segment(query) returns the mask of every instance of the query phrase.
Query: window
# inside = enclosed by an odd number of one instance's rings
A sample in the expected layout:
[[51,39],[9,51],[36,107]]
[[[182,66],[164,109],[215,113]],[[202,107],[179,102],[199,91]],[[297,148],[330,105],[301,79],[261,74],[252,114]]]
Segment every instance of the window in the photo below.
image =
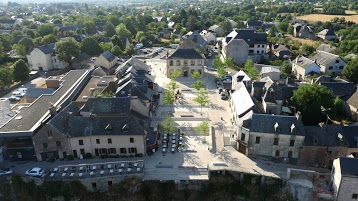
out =
[[108,149],[109,154],[116,154],[116,149],[115,148],[112,148]]
[[43,143],[43,148],[46,149],[48,148],[48,144],[47,143]]
[[339,60],[336,60],[336,63],[339,63]]
[[177,60],[176,63],[177,66],[180,66],[180,60]]
[[56,145],[57,147],[61,147],[61,141],[56,141]]
[[195,60],[191,60],[190,64],[192,65],[190,66],[194,66],[195,64]]
[[245,134],[243,132],[241,136],[241,141],[245,141]]
[[83,145],[83,140],[79,140],[79,145]]
[[294,146],[295,140],[290,140],[290,145],[291,147]]
[[100,139],[96,139],[96,144],[100,144]]
[[120,148],[120,154],[126,154],[126,148]]
[[134,138],[130,138],[130,143],[134,143]]
[[130,154],[132,153],[133,155],[133,153],[136,154],[137,153],[137,149],[135,148],[130,148],[128,149]]
[[275,157],[279,157],[280,155],[280,151],[278,150],[276,150],[275,155]]
[[255,143],[258,144],[260,143],[260,137],[256,137],[256,139]]
[[352,199],[358,199],[358,194],[353,194],[352,197]]
[[85,150],[84,149],[80,149],[81,156],[82,155],[86,154],[85,153]]
[[340,66],[339,69],[343,69],[344,67],[345,66]]
[[170,60],[169,63],[170,66],[173,66],[173,60]]
[[329,66],[329,70],[332,70],[334,68],[331,66]]
[[279,139],[278,138],[274,138],[274,142],[273,145],[278,145],[278,144]]
[[49,130],[47,131],[48,137],[52,137],[53,135],[52,134],[52,130]]
[[110,138],[108,138],[108,144],[112,144],[112,139]]

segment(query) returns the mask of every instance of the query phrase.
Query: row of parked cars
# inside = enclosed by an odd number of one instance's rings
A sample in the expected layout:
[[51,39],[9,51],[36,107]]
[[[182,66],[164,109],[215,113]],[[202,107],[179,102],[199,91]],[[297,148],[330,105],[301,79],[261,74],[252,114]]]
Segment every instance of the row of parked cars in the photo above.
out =
[[215,79],[215,82],[218,89],[218,93],[220,94],[220,98],[223,100],[226,100],[228,97],[228,93],[226,89],[225,90],[223,84],[226,83],[226,82],[231,84],[232,80],[232,76],[230,75],[225,75],[224,77],[220,79],[218,78]]

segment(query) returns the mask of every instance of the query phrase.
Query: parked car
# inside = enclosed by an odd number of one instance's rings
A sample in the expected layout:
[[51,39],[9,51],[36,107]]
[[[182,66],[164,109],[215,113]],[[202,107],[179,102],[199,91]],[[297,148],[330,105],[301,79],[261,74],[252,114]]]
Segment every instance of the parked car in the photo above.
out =
[[223,100],[226,100],[228,98],[225,92],[221,92],[220,94],[220,98]]
[[12,96],[10,98],[9,96],[9,101],[12,102],[18,101],[22,99],[20,97]]
[[0,176],[13,174],[13,171],[9,168],[0,168]]
[[32,169],[27,170],[25,174],[28,176],[40,177],[44,174],[44,170],[42,168],[38,167],[33,167],[35,168],[30,168]]

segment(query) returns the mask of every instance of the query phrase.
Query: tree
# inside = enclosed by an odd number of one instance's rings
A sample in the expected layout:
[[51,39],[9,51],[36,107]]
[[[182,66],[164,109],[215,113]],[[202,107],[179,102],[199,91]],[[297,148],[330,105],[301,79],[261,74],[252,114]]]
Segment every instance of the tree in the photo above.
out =
[[107,22],[104,27],[105,35],[107,37],[111,37],[116,34],[115,26],[110,22]]
[[201,80],[197,80],[194,84],[190,85],[193,87],[197,90],[200,90],[204,85],[204,84]]
[[13,75],[12,71],[10,69],[6,68],[0,68],[0,85],[1,87],[10,85],[12,83]]
[[209,136],[210,132],[210,125],[208,121],[204,121],[202,122],[197,126],[195,130],[199,133],[201,133],[205,136]]
[[30,69],[24,61],[25,60],[20,59],[14,63],[12,67],[13,69],[13,77],[15,81],[24,81],[29,78],[29,74],[31,71]]
[[326,116],[321,112],[321,106],[327,109],[330,108],[334,109],[334,103],[335,97],[332,91],[326,88],[325,86],[316,84],[304,84],[306,85],[301,85],[298,89],[294,91],[292,98],[292,102],[295,107],[297,111],[301,111],[302,115],[302,121],[307,124],[316,124],[320,122],[325,121]]
[[116,28],[116,31],[117,35],[122,36],[120,37],[125,37],[129,39],[131,39],[131,35],[132,35],[131,33],[123,23],[119,24]]
[[200,90],[197,95],[197,97],[193,99],[193,100],[199,104],[200,104],[201,108],[201,116],[202,114],[202,107],[205,106],[211,102],[209,96],[208,97],[208,92],[203,89],[200,89]]
[[358,84],[358,57],[348,62],[346,66],[344,68],[342,73],[348,81],[355,82],[353,83]]
[[191,77],[192,77],[196,80],[197,80],[202,76],[198,71],[194,71],[191,75]]
[[64,38],[55,43],[55,48],[54,48],[58,55],[57,56],[59,60],[69,63],[70,68],[72,66],[71,59],[72,61],[72,57],[76,57],[79,55],[80,51],[80,43],[78,43],[75,39],[71,37],[66,37],[68,38]]
[[119,56],[123,54],[123,52],[120,48],[119,46],[115,46],[111,49],[111,53],[116,56]]
[[52,34],[51,34],[44,36],[41,40],[41,44],[47,44],[56,43],[57,41],[56,37]]
[[259,76],[259,73],[256,67],[254,67],[254,62],[250,59],[249,61],[248,59],[244,66],[244,70],[249,77],[254,80]]
[[44,24],[40,25],[37,29],[37,31],[41,36],[45,36],[49,34],[53,34],[55,35],[57,34],[57,30],[55,26],[52,24]]
[[100,46],[96,40],[91,37],[86,37],[81,43],[81,52],[85,53],[91,56],[100,54],[104,51],[103,50]]
[[166,117],[166,118],[162,120],[162,129],[164,133],[171,134],[173,133],[175,129],[174,124],[174,123],[173,119],[169,116]]

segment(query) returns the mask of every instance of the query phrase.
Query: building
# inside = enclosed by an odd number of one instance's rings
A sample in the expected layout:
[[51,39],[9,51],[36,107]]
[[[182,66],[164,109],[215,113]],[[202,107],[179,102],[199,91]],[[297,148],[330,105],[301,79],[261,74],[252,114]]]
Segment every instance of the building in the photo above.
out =
[[194,49],[192,48],[181,48],[179,47],[173,52],[165,58],[166,60],[166,70],[165,75],[167,75],[167,77],[170,77],[175,68],[177,70],[181,73],[181,76],[187,77],[191,75],[193,72],[198,71],[201,75],[204,71],[204,65],[205,57]]
[[284,45],[274,44],[271,48],[272,52],[277,58],[282,59],[286,59],[291,57],[292,55],[292,54],[291,50]]
[[331,73],[334,75],[340,75],[342,72],[346,64],[343,59],[342,59],[337,55],[323,51],[317,51],[317,53],[310,59],[312,60],[320,66],[320,71],[325,74],[327,73]]
[[333,190],[335,193],[336,198],[334,199],[337,201],[354,201],[358,199],[358,169],[357,171],[358,163],[358,159],[354,158],[342,157],[335,160],[334,159],[331,175],[331,179]]
[[253,114],[251,118],[243,121],[243,125],[238,126],[237,141],[237,149],[242,153],[249,155],[258,155],[278,159],[278,160],[295,162],[299,156],[299,150],[303,145],[305,137],[305,133],[303,125],[299,117],[293,116],[289,116],[265,114]]
[[31,137],[37,133],[49,120],[57,114],[57,112],[70,103],[73,98],[78,94],[79,90],[83,87],[90,76],[90,70],[72,70],[64,76],[52,77],[46,79],[47,87],[56,88],[55,92],[51,94],[43,94],[28,106],[23,106],[13,117],[0,127],[0,137],[5,143],[5,147],[6,151],[5,155],[8,160],[33,160],[34,152],[33,143]]
[[103,67],[108,70],[109,70],[113,67],[115,66],[116,62],[116,58],[113,54],[108,51],[106,51],[100,55],[95,62],[95,66],[99,66]]
[[233,31],[224,38],[222,42],[222,61],[229,57],[233,58],[236,64],[245,64],[248,59],[252,59],[254,61],[258,61],[266,57],[267,45],[267,33],[257,33],[252,29],[238,29]]
[[324,168],[332,168],[333,160],[338,158],[347,156],[348,144],[343,135],[343,126],[337,125],[326,125],[322,124],[321,126],[306,126],[305,131],[306,135],[303,147],[300,151],[299,160],[299,164],[305,166],[317,167]]
[[274,81],[278,81],[280,78],[281,74],[281,70],[279,68],[272,66],[264,66],[266,67],[262,67],[260,73],[260,77],[261,79],[265,77],[269,77],[270,79]]
[[60,61],[57,57],[54,48],[54,43],[53,43],[45,45],[41,46],[37,47],[39,48],[34,48],[32,51],[31,50],[27,56],[28,62],[29,65],[32,70],[47,71],[53,70],[56,69],[62,69],[69,65],[64,61]]
[[318,33],[317,32],[317,37],[322,38],[324,40],[337,40],[337,37],[333,30],[327,29],[323,29],[323,30]]
[[308,75],[319,74],[320,74],[320,66],[318,66],[316,62],[310,59],[303,56],[299,55],[296,59],[292,61],[292,72],[296,77],[296,78],[300,80],[304,80]]

